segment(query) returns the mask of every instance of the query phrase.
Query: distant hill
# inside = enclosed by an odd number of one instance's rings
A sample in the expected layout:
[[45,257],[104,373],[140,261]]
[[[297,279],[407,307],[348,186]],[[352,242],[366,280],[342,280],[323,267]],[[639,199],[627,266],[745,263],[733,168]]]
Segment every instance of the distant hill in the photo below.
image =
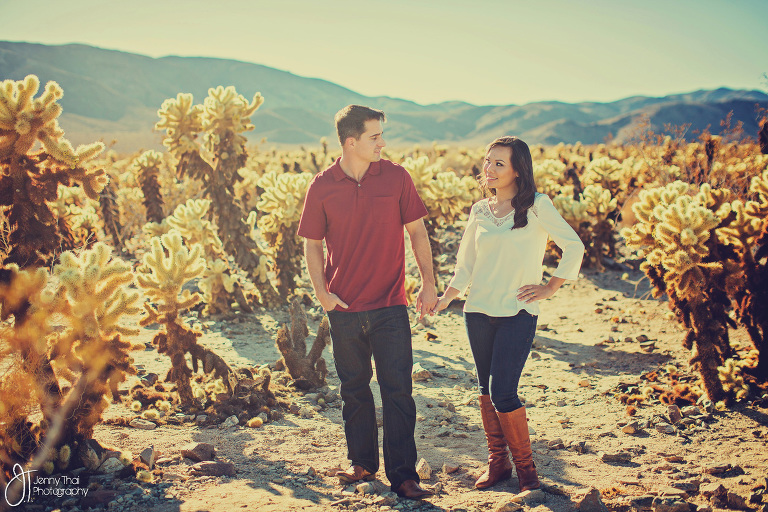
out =
[[347,104],[360,103],[383,109],[390,120],[386,127],[389,144],[423,143],[432,141],[483,144],[502,134],[515,134],[530,143],[597,143],[609,136],[620,142],[629,138],[642,115],[648,116],[653,130],[660,131],[666,123],[675,125],[691,124],[691,131],[709,127],[714,134],[720,131],[720,121],[733,110],[733,122],[742,121],[746,132],[754,136],[758,130],[754,104],[768,107],[768,96],[764,92],[726,89],[704,90],[658,98],[637,96],[608,103],[587,102],[574,104],[550,101],[522,105],[478,106],[462,102],[448,102],[426,105],[389,97],[367,97],[328,81],[303,77],[261,65],[225,59],[173,56],[156,58],[82,45],[53,46],[0,41],[0,80],[11,79],[18,80],[35,73],[43,83],[55,79],[64,89],[62,125],[72,143],[117,140],[116,149],[127,150],[160,146],[161,134],[152,132],[158,109],[164,100],[183,92],[193,93],[196,102],[202,102],[210,87],[234,85],[239,93],[250,98],[259,90],[266,99],[252,119],[257,129],[247,135],[255,141],[265,138],[274,144],[316,144],[323,135],[334,141],[333,114]]

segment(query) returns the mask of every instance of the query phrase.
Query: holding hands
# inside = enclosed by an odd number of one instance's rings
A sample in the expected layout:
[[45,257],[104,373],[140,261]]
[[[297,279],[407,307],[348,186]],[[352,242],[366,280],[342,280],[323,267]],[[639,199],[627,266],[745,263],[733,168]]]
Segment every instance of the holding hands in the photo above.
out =
[[432,315],[438,313],[443,310],[447,308],[450,304],[452,300],[448,298],[443,295],[439,297],[437,302],[433,310],[429,313]]
[[417,297],[416,308],[419,312],[419,320],[421,320],[425,314],[434,315],[434,308],[438,300],[436,288],[433,286],[423,285]]

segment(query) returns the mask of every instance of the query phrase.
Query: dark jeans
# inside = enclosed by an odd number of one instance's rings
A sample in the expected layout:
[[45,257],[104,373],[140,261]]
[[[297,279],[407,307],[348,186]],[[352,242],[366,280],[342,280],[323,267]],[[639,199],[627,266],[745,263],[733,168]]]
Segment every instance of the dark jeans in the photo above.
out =
[[466,328],[477,371],[480,393],[490,396],[496,410],[500,412],[511,412],[523,406],[518,396],[518,385],[523,368],[531,349],[537,324],[537,317],[522,309],[517,315],[509,317],[491,317],[482,313],[472,312],[464,313]]
[[370,386],[372,375],[371,355],[375,361],[383,408],[383,450],[386,475],[394,491],[404,481],[410,479],[420,481],[415,469],[417,455],[414,437],[416,414],[415,402],[412,397],[412,367],[413,363],[411,333],[406,306],[393,306],[364,312],[328,311],[336,370],[341,382],[342,412],[350,462],[373,472],[379,469],[378,438],[374,401]]

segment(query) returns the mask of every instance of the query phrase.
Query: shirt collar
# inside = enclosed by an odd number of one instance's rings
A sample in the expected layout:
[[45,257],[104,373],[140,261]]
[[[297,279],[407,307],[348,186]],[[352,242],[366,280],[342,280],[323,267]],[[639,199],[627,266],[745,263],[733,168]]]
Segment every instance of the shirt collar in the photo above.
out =
[[[341,157],[338,157],[334,164],[331,167],[331,171],[332,175],[337,182],[342,180],[348,177],[340,167],[340,163]],[[370,164],[368,169],[363,176],[363,180],[367,175],[379,175],[381,172],[381,160]]]

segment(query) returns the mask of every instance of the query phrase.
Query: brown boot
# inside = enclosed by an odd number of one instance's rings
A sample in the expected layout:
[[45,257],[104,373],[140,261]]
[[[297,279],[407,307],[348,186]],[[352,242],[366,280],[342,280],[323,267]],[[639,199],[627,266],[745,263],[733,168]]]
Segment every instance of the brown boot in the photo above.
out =
[[479,400],[482,420],[489,451],[488,468],[475,483],[475,487],[479,489],[487,488],[495,484],[500,481],[510,478],[512,473],[512,466],[510,462],[506,443],[500,422],[489,395],[480,395]]
[[511,412],[505,413],[498,412],[497,414],[505,437],[507,442],[515,465],[521,492],[527,490],[540,488],[540,486],[532,456],[532,452],[525,409],[526,408],[522,407]]

